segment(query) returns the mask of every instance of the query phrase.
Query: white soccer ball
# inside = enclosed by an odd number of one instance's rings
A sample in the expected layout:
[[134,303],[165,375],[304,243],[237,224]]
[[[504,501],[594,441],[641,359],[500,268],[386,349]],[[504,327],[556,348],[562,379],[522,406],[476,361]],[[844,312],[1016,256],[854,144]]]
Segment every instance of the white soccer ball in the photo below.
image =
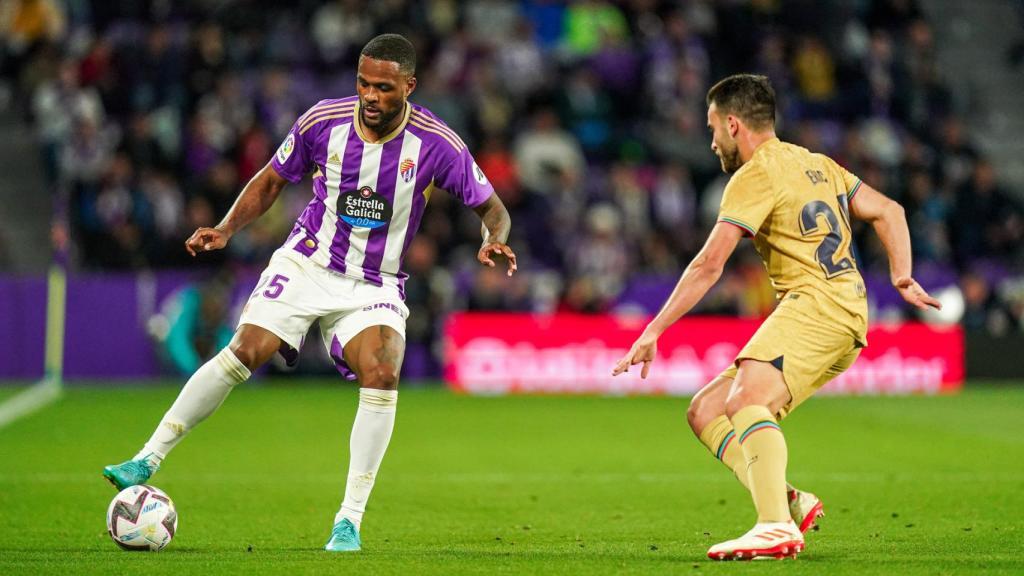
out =
[[177,529],[177,514],[173,503],[167,494],[157,488],[147,485],[137,485],[125,489],[116,495],[108,507],[107,516],[107,525],[108,533],[113,541],[125,550],[158,551],[165,547],[172,539]]
[[963,316],[965,311],[965,301],[962,293],[959,287],[955,285],[951,285],[931,293],[942,304],[942,310],[937,310],[930,307],[921,313],[922,320],[929,324],[941,326],[949,326],[959,323]]

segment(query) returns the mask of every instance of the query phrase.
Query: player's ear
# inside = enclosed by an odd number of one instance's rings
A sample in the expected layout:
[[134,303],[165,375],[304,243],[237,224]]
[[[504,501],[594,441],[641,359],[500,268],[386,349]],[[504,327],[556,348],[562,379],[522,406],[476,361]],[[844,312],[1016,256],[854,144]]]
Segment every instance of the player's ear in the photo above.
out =
[[417,78],[414,76],[410,76],[406,82],[406,91],[405,95],[407,99],[412,93],[413,93],[417,86]]
[[738,133],[740,126],[740,121],[736,116],[732,115],[728,115],[726,119],[726,126],[730,137],[734,139]]

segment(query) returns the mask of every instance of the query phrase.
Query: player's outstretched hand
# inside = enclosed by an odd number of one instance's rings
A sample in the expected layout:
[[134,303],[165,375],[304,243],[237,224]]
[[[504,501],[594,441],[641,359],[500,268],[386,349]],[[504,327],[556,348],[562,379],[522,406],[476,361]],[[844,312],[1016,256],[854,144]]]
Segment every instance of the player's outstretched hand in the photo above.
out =
[[615,376],[628,371],[630,366],[636,365],[642,363],[641,378],[646,378],[649,372],[650,366],[655,358],[657,347],[657,338],[651,335],[644,333],[636,340],[627,354],[615,364],[612,374]]
[[936,309],[942,309],[941,303],[936,299],[932,297],[911,277],[900,277],[893,284],[905,301],[922,310],[926,310],[930,306]]
[[226,245],[229,237],[225,232],[215,228],[201,227],[196,230],[185,242],[186,249],[194,258],[198,252],[211,251],[221,249]]
[[498,242],[490,242],[483,245],[478,252],[477,258],[480,263],[493,268],[495,265],[492,255],[497,257],[504,256],[508,262],[508,267],[507,276],[511,277],[516,272],[517,268],[516,256],[512,250],[508,245]]

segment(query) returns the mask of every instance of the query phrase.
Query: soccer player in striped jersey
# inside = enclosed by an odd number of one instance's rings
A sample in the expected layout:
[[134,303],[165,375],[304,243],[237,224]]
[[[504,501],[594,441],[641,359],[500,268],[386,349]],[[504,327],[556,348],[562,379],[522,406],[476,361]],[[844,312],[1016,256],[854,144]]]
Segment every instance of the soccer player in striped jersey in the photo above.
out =
[[146,444],[131,461],[105,467],[103,473],[118,489],[146,482],[181,438],[218,408],[232,389],[279,351],[293,363],[309,327],[318,319],[322,341],[343,376],[360,384],[360,400],[350,439],[350,459],[346,489],[326,550],[353,551],[361,549],[359,532],[364,510],[394,428],[407,313],[401,262],[416,232],[431,194],[450,193],[481,217],[483,241],[476,257],[481,264],[494,267],[496,259],[506,259],[509,277],[516,271],[516,256],[507,243],[511,223],[508,212],[459,136],[429,111],[407,100],[416,87],[414,47],[401,35],[385,34],[372,39],[362,50],[358,66],[356,96],[320,101],[297,120],[269,163],[244,187],[231,209],[215,228],[200,228],[184,243],[190,254],[222,249],[237,231],[263,214],[274,203],[282,189],[312,171],[313,195],[283,246],[275,252],[245,307],[232,342],[191,377]]
[[853,251],[849,217],[870,221],[888,254],[892,284],[907,302],[921,309],[940,306],[911,276],[911,241],[902,208],[827,157],[779,140],[775,134],[775,95],[767,77],[742,74],[722,79],[707,93],[708,127],[712,134],[712,146],[725,172],[734,173],[724,191],[718,220],[699,255],[688,266],[665,305],[612,371],[616,375],[642,363],[641,377],[646,377],[655,355],[658,336],[698,302],[721,275],[725,262],[743,237],[751,237],[766,266],[780,303],[728,368],[695,395],[688,412],[689,424],[702,443],[751,491],[759,522],[743,536],[711,546],[707,555],[715,560],[795,556],[805,548],[802,533],[812,526],[821,511],[820,499],[786,485],[787,447],[778,422],[853,363],[866,343],[868,311],[865,288]]

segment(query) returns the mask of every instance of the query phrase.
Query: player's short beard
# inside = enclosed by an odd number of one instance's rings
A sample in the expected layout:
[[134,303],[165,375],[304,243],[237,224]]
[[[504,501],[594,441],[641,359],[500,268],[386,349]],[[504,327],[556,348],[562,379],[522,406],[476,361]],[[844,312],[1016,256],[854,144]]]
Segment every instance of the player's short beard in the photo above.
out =
[[364,126],[375,128],[379,128],[389,126],[391,123],[404,109],[405,104],[403,104],[390,113],[388,113],[382,110],[379,118],[372,124],[365,115],[365,111],[361,107],[360,112],[361,120]]
[[722,168],[725,173],[732,173],[736,171],[742,166],[742,162],[740,160],[738,146],[733,143],[733,147],[729,148],[723,146],[719,146],[720,155],[719,156]]

